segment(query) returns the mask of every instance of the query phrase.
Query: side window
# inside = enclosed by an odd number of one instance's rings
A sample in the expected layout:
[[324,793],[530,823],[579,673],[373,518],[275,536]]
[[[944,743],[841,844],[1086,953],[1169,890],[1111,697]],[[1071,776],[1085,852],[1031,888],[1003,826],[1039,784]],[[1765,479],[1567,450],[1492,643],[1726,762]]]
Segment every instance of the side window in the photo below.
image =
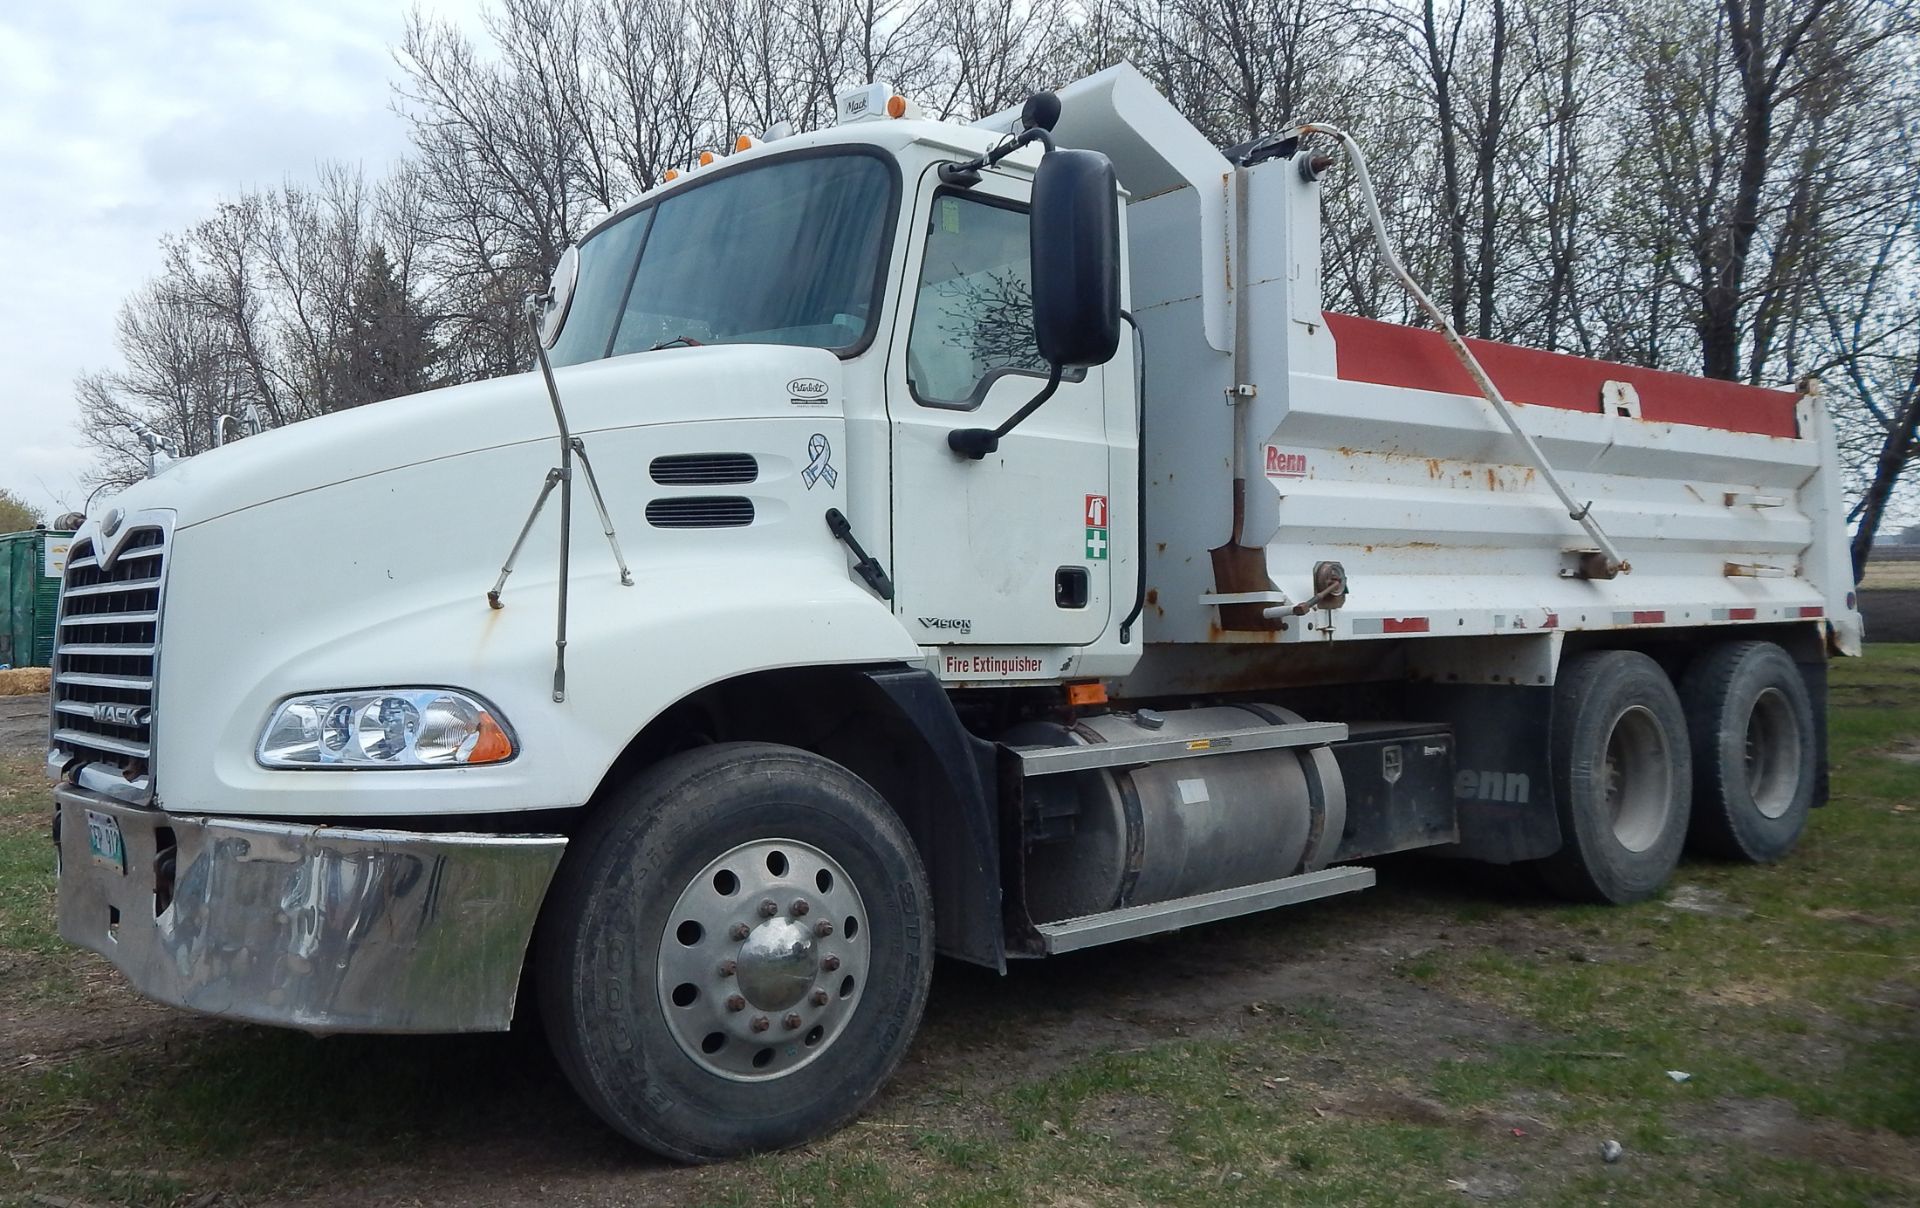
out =
[[934,200],[907,348],[907,376],[915,398],[923,404],[964,408],[978,403],[993,379],[1008,371],[1044,375],[1048,369],[1039,355],[1033,330],[1028,216],[1026,210],[967,195],[941,194]]

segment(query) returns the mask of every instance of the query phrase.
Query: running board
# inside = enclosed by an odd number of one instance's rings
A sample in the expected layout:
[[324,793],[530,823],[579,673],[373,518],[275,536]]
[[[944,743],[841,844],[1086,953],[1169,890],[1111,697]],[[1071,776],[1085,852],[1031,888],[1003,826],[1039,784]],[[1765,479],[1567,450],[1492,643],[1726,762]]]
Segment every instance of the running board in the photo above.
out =
[[1058,954],[1183,928],[1372,887],[1376,879],[1373,868],[1343,865],[1266,882],[1151,904],[1126,908],[1036,926],[1047,954]]

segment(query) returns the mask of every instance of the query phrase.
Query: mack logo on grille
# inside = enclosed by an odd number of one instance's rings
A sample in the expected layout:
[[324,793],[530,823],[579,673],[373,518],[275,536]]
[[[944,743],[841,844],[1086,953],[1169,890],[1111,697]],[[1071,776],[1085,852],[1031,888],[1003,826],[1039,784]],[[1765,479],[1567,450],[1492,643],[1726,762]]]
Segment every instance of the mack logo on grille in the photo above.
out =
[[149,709],[144,706],[123,703],[101,702],[93,705],[92,710],[93,720],[99,723],[133,727],[147,725]]

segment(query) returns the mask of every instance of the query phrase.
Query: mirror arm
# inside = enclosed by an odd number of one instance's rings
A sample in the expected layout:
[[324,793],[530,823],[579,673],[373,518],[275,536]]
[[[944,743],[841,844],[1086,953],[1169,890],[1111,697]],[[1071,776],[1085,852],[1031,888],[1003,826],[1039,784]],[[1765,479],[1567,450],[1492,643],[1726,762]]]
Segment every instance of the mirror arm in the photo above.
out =
[[1056,149],[1050,130],[1036,126],[1022,131],[988,152],[968,161],[944,163],[939,166],[938,175],[942,183],[960,187],[970,187],[980,181],[982,170],[992,167],[1019,148],[1033,142],[1039,142],[1047,153]]
[[955,453],[967,459],[976,461],[997,450],[1000,439],[1022,422],[1055,393],[1061,381],[1063,370],[1062,365],[1056,364],[1051,367],[1047,382],[1036,396],[1009,417],[996,429],[972,428],[950,430],[947,443]]

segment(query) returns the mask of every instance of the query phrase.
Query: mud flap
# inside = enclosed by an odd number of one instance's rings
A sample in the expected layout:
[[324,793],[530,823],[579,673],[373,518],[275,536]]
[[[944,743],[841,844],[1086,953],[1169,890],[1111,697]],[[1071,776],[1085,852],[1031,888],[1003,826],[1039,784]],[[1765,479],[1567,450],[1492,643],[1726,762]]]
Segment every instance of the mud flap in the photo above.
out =
[[1505,864],[1543,858],[1559,850],[1562,839],[1553,797],[1550,752],[1552,687],[1543,685],[1418,684],[1407,686],[1407,714],[1452,725],[1455,744],[1453,797],[1458,810],[1459,842],[1431,849],[1434,854]]

